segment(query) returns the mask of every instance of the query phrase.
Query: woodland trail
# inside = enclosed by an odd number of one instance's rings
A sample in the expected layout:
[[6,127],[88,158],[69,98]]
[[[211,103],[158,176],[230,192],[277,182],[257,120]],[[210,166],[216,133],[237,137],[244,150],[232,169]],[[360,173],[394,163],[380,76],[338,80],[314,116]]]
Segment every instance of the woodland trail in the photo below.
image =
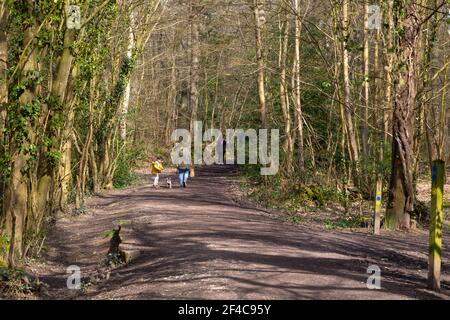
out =
[[[50,285],[43,299],[313,299],[446,299],[450,298],[449,249],[444,247],[442,293],[437,295],[426,290],[427,262],[427,232],[385,234],[381,237],[345,231],[331,231],[305,224],[293,224],[261,211],[234,201],[233,182],[238,174],[235,167],[214,166],[199,168],[186,189],[143,186],[130,190],[116,191],[89,199],[89,213],[78,217],[58,219],[50,234],[44,256],[45,266],[38,268],[40,279]],[[113,270],[108,278],[82,291],[75,292],[66,289],[66,266],[80,265],[83,278],[88,278],[102,262],[108,250],[108,240],[103,235],[120,221],[126,221],[123,235],[125,248],[139,250],[142,254],[128,265]],[[367,269],[373,263],[382,269],[381,291],[366,289]],[[444,244],[449,242],[447,231],[444,236]]]

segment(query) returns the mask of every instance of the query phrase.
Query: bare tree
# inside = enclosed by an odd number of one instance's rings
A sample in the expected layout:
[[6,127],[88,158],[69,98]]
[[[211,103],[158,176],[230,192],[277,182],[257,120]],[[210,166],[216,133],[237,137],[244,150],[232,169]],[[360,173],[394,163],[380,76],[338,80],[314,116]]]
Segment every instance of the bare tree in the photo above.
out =
[[358,181],[359,171],[359,151],[355,132],[353,124],[353,113],[354,111],[352,107],[351,96],[351,86],[349,70],[349,52],[348,48],[349,30],[349,0],[343,0],[342,9],[343,19],[342,23],[343,33],[343,40],[342,44],[343,56],[343,66],[344,88],[344,99],[345,107],[344,105],[345,124],[350,152],[350,158],[353,164],[354,181]]
[[266,101],[265,82],[265,70],[264,51],[264,47],[263,34],[266,22],[265,12],[263,8],[264,0],[253,0],[253,6],[255,26],[256,55],[257,69],[258,67],[257,76],[257,80],[259,103],[260,112],[261,120],[261,128],[267,128],[268,124],[267,119]]
[[[298,152],[299,170],[301,174],[304,173],[305,162],[304,157],[304,139],[303,120],[303,116],[301,98],[301,81],[300,50],[301,40],[302,22],[302,18],[300,14],[300,0],[294,0],[293,4],[295,16],[295,42],[293,68],[292,75],[293,73],[292,82],[292,93],[294,100],[295,108],[295,112],[297,120],[298,140]],[[306,10],[305,13],[306,16]]]

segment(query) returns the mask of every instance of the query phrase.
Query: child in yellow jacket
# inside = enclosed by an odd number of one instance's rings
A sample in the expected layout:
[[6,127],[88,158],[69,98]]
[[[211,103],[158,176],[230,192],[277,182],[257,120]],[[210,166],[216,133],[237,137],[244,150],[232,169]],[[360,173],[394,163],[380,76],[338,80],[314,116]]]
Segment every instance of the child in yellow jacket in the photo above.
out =
[[151,174],[155,175],[154,182],[153,180],[153,185],[154,187],[158,187],[159,181],[159,174],[162,173],[162,172],[164,168],[161,159],[157,159],[157,160],[151,163]]

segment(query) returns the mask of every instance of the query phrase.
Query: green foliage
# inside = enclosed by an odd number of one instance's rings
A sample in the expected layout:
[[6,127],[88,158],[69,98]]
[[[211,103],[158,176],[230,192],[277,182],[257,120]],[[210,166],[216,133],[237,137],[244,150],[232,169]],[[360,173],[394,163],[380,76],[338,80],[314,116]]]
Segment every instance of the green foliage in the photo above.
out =
[[117,267],[121,265],[125,264],[123,253],[119,252],[115,252],[113,253],[109,253],[107,254],[106,263],[108,266]]
[[119,78],[114,89],[112,93],[111,98],[112,103],[118,103],[124,92],[130,77],[135,64],[135,58],[124,57],[121,67],[119,75]]
[[299,224],[303,222],[303,218],[301,216],[293,214],[292,214],[288,216],[288,221],[290,221],[290,222],[295,224]]
[[325,228],[328,229],[334,229],[335,227],[335,226],[332,220],[330,219],[325,219],[323,223]]
[[138,177],[134,172],[132,172],[126,162],[122,160],[119,160],[119,164],[115,173],[113,180],[113,186],[118,189],[121,189],[129,186],[134,184],[137,181]]
[[[17,100],[12,100],[14,101],[7,105],[8,119],[7,129],[5,132],[15,138],[16,143],[18,148],[23,148],[26,142],[30,141],[31,127],[35,121],[38,117],[41,111],[41,104],[38,99],[34,99],[31,103],[21,103]],[[19,84],[18,86],[22,86],[24,84]],[[22,87],[26,88],[27,86]]]
[[38,281],[34,281],[28,274],[21,269],[16,268],[12,268],[14,269],[2,267],[0,265],[0,294],[9,296],[16,297],[20,295],[35,292],[39,290],[40,285]]
[[362,215],[348,215],[350,216],[341,217],[334,221],[330,219],[325,219],[323,223],[325,228],[328,229],[351,229],[356,228],[367,227],[366,225],[366,221]]
[[110,230],[106,232],[103,234],[103,238],[112,238],[112,237],[114,234],[115,230],[113,229],[114,230]]
[[134,152],[129,152],[124,155],[119,157],[118,162],[117,168],[114,175],[113,180],[113,184],[114,188],[121,189],[132,185],[136,183],[138,179],[137,174],[133,171],[136,159]]
[[[7,255],[9,250],[10,242],[10,238],[5,234],[0,233],[0,268],[5,267],[4,262],[2,262],[2,258],[6,260]],[[0,229],[1,231],[1,227]]]
[[414,206],[414,210],[411,215],[411,218],[415,219],[418,223],[422,224],[426,224],[429,222],[430,212],[430,207],[425,203],[421,201],[417,200]]
[[[81,204],[78,208],[73,208],[72,212],[73,213],[71,214],[76,216],[85,214],[87,212],[87,208],[85,204]],[[75,200],[69,200],[69,202],[73,202]],[[73,198],[76,196],[74,195],[71,197]]]
[[48,151],[47,154],[47,160],[48,160],[50,164],[55,166],[60,160],[62,155],[61,156],[61,152],[57,151]]
[[24,276],[25,276],[25,272],[21,269],[16,269],[6,268],[2,267],[1,269],[0,267],[0,281],[6,281],[10,280],[14,278],[20,278]]
[[323,207],[331,203],[341,203],[345,201],[345,196],[333,186],[318,182],[314,184],[305,184],[300,177],[294,175],[290,177],[284,177],[280,175],[267,177],[261,176],[258,165],[243,165],[242,170],[247,185],[246,188],[250,190],[250,197],[264,206],[283,209],[295,212],[304,208],[312,209]]

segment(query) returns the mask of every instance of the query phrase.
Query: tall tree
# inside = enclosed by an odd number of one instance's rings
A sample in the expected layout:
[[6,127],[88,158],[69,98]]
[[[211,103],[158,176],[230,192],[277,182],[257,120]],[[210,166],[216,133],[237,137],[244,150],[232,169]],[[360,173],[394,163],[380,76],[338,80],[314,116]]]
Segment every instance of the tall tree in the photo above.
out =
[[301,99],[301,79],[300,52],[302,24],[302,19],[300,15],[300,0],[294,0],[293,4],[295,15],[295,42],[293,68],[292,75],[293,73],[293,78],[292,84],[293,90],[292,94],[294,99],[295,108],[295,112],[297,120],[298,139],[298,143],[299,171],[302,174],[304,171],[305,162],[304,157],[304,140],[303,119],[303,115]]
[[[198,115],[199,93],[198,84],[199,86],[199,73],[200,51],[200,32],[199,28],[200,8],[198,4],[194,4],[194,2],[191,2],[190,11],[191,9],[190,22],[190,78],[189,89],[190,97],[189,104],[191,112],[190,125],[191,137],[194,130],[195,122],[198,121]],[[195,168],[193,164],[191,167],[191,176],[195,176]]]
[[293,170],[293,140],[291,130],[291,114],[289,104],[288,85],[286,71],[288,53],[289,37],[289,20],[290,16],[288,8],[285,6],[281,6],[279,29],[280,29],[279,67],[280,79],[280,105],[282,110],[284,123],[284,130],[285,138],[283,143],[283,147],[285,156],[285,168],[288,175],[292,174]]
[[416,97],[416,74],[418,37],[421,24],[417,11],[417,1],[394,1],[393,16],[396,33],[395,44],[395,67],[393,112],[392,147],[391,173],[388,202],[385,221],[385,228],[410,228],[410,215],[414,209],[413,162],[414,112]]
[[366,162],[369,155],[369,132],[368,128],[369,124],[369,116],[370,94],[370,58],[369,51],[370,53],[369,30],[369,0],[364,0],[364,48],[363,52],[364,70],[364,102],[363,125],[361,138],[362,142],[362,151],[365,158],[364,161]]
[[354,182],[359,180],[359,151],[353,123],[353,115],[354,111],[352,106],[351,97],[351,85],[350,76],[349,55],[349,51],[348,47],[350,34],[349,31],[350,26],[349,23],[349,0],[343,0],[342,8],[343,18],[342,24],[343,34],[342,48],[343,52],[343,67],[344,89],[344,107],[345,125],[350,152],[350,160],[352,161]]
[[[130,78],[127,82],[122,103],[122,115],[120,123],[121,129],[121,136],[122,140],[126,141],[127,131],[127,116],[129,109],[131,89],[132,82]],[[129,16],[128,38],[127,55],[128,59],[132,59],[135,47],[135,37],[133,29],[134,21],[134,16],[132,11],[130,11]]]
[[[6,233],[10,238],[10,246],[8,262],[10,266],[14,266],[17,260],[23,257],[24,249],[24,240],[27,221],[30,216],[28,201],[30,199],[28,170],[25,168],[30,159],[29,147],[33,145],[32,137],[34,134],[34,129],[32,123],[27,123],[15,133],[10,135],[9,140],[9,151],[11,159],[11,169],[8,181],[3,204],[4,208]],[[27,1],[13,8],[29,18],[25,25],[23,44],[30,44],[27,49],[26,45],[23,49],[28,59],[19,61],[20,65],[16,66],[21,69],[18,73],[19,82],[28,84],[23,90],[14,97],[14,105],[9,108],[7,116],[12,119],[16,119],[21,117],[20,110],[22,106],[29,106],[34,119],[38,116],[39,108],[35,101],[36,96],[40,89],[40,85],[35,77],[33,77],[38,69],[38,50],[33,43],[38,28],[34,14],[33,9],[34,4],[32,0]]]
[[256,55],[257,69],[258,67],[257,76],[257,80],[259,103],[260,114],[261,120],[261,128],[267,128],[268,124],[267,120],[265,80],[265,71],[264,48],[263,34],[265,29],[266,19],[265,12],[263,8],[264,0],[253,0],[253,6],[255,26]]
[[[5,125],[6,115],[6,105],[8,92],[7,87],[7,38],[7,22],[8,18],[7,11],[6,0],[2,0],[0,7],[0,155],[2,151],[3,137],[3,130]],[[0,188],[1,191],[1,185]]]

